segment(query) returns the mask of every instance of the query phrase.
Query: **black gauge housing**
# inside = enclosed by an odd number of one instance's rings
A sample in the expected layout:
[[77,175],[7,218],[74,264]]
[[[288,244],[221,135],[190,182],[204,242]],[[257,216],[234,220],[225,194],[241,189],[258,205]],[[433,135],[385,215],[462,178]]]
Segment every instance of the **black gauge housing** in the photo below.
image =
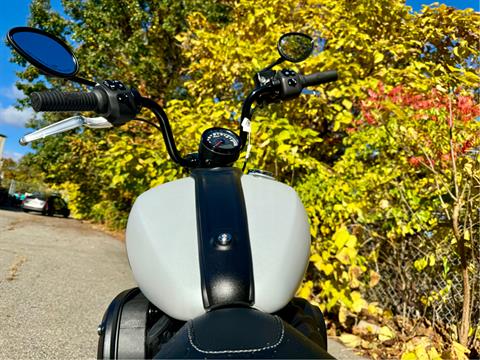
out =
[[209,168],[218,167],[231,166],[238,158],[240,153],[241,143],[239,136],[232,131],[224,128],[215,127],[208,129],[202,134],[199,149],[199,155],[200,167],[205,167]]

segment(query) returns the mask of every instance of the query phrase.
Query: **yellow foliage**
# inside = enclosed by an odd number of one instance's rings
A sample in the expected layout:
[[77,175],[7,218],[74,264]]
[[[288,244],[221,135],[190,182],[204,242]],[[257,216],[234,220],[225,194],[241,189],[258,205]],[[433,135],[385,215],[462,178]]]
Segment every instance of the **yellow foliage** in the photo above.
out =
[[356,243],[356,237],[350,234],[346,228],[347,227],[342,227],[336,231],[332,238],[333,241],[335,245],[338,249],[342,249],[345,246],[349,248],[351,248],[355,247]]
[[[436,209],[430,197],[434,184],[420,184],[417,172],[404,161],[403,144],[392,143],[385,128],[377,127],[356,131],[357,115],[368,95],[368,90],[384,86],[386,94],[399,84],[419,92],[436,88],[447,93],[457,84],[478,85],[478,76],[458,62],[461,54],[466,58],[477,55],[477,50],[462,44],[463,38],[454,49],[455,59],[442,55],[441,49],[423,59],[421,53],[425,42],[440,44],[450,36],[469,33],[459,25],[448,29],[441,23],[450,17],[448,10],[440,10],[440,16],[412,14],[402,1],[309,0],[300,4],[293,0],[275,0],[262,4],[246,0],[228,2],[232,6],[229,22],[222,24],[211,22],[202,12],[189,13],[187,31],[174,35],[181,47],[181,56],[187,60],[177,80],[185,95],[180,99],[170,99],[165,107],[181,154],[196,151],[201,132],[211,126],[237,127],[241,101],[252,87],[255,72],[277,59],[276,42],[281,34],[290,31],[303,31],[315,37],[315,54],[301,64],[284,65],[305,74],[336,68],[342,76],[337,83],[316,87],[317,94],[256,109],[256,116],[252,124],[252,153],[248,167],[269,170],[280,180],[296,187],[311,219],[312,253],[310,260],[316,270],[297,292],[299,296],[310,300],[314,296],[328,310],[340,309],[341,323],[349,312],[357,314],[366,308],[372,314],[382,311],[362,297],[366,289],[377,285],[381,278],[372,265],[379,257],[380,249],[367,250],[365,243],[400,242],[406,237],[413,237],[425,226],[432,228],[436,219],[419,220],[405,211],[405,203],[398,193],[397,185],[400,178],[413,179],[402,183],[408,189],[407,200],[429,205],[428,214]],[[81,189],[84,174],[77,169],[77,182],[63,184],[69,190],[73,212],[103,220],[109,215],[124,218],[117,222],[123,224],[129,207],[138,195],[149,188],[185,176],[186,172],[172,164],[166,153],[162,138],[129,124],[106,136],[103,144],[85,135],[82,145],[72,142],[69,154],[76,156],[59,164],[58,169],[84,161],[84,169],[90,169],[89,183],[103,190],[87,201],[88,192]],[[409,113],[400,106],[391,108],[389,116],[398,118],[397,130],[403,137],[421,138],[421,133],[408,120]],[[425,355],[435,358],[435,349],[430,347],[423,352],[421,344],[416,344],[404,354],[418,358]],[[419,272],[436,265],[435,256],[415,260],[414,266]],[[462,15],[462,21],[475,28],[479,17]],[[388,339],[392,336],[387,327],[378,338]],[[425,301],[435,300],[443,294],[427,294]],[[145,80],[140,72],[129,78]],[[358,346],[358,339],[350,337],[347,341]],[[149,53],[159,51],[153,42]],[[466,232],[464,236],[466,240],[474,236]],[[116,205],[123,206],[120,216]],[[439,20],[436,27],[429,20]],[[467,164],[465,172],[472,172]]]
[[368,307],[368,304],[366,300],[364,300],[360,292],[356,291],[351,292],[351,299],[352,303],[351,307],[354,312],[358,313],[363,309]]
[[386,341],[391,340],[395,338],[395,333],[387,326],[383,326],[379,329],[378,338],[381,342]]
[[416,337],[405,344],[405,349],[401,356],[401,360],[441,360],[441,357],[435,348],[433,344],[429,338],[425,337]]
[[468,355],[470,351],[464,346],[459,343],[454,341],[452,344],[452,359],[455,360],[466,360],[468,359]]
[[348,313],[348,310],[345,308],[346,307],[341,305],[339,308],[338,314],[338,318],[340,323],[341,324],[345,326],[346,324],[347,317]]
[[422,271],[426,266],[427,268],[428,262],[427,258],[424,257],[416,260],[415,259],[414,266],[417,270],[418,271]]
[[360,346],[362,342],[362,339],[358,336],[352,334],[348,334],[344,333],[346,334],[341,334],[339,338],[346,346],[353,348]]
[[354,259],[357,254],[357,252],[355,249],[347,247],[343,247],[336,255],[336,259],[339,260],[342,264],[347,265],[351,263]]
[[304,282],[297,292],[296,296],[309,300],[311,296],[313,287],[313,282],[311,281],[307,281],[305,282]]

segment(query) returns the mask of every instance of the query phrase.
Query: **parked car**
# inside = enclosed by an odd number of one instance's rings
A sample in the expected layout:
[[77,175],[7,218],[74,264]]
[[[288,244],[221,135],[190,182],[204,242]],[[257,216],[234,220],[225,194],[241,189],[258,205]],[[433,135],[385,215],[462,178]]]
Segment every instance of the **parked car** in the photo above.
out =
[[26,197],[22,204],[22,208],[24,212],[34,211],[39,212],[43,215],[53,216],[55,214],[63,215],[66,219],[70,215],[70,211],[65,201],[58,195],[51,195],[47,196],[43,194],[39,193],[35,193]]
[[8,201],[8,190],[4,188],[0,187],[0,205],[7,205]]

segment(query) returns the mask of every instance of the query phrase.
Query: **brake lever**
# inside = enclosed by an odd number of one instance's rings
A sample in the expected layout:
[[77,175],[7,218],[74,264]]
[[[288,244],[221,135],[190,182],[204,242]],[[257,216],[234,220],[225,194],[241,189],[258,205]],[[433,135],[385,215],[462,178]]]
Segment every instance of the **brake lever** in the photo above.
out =
[[21,145],[26,145],[31,142],[36,140],[45,138],[45,137],[60,133],[77,128],[83,126],[96,129],[114,127],[106,118],[100,117],[90,118],[78,115],[60,121],[49,125],[43,128],[37,130],[22,137],[19,141]]

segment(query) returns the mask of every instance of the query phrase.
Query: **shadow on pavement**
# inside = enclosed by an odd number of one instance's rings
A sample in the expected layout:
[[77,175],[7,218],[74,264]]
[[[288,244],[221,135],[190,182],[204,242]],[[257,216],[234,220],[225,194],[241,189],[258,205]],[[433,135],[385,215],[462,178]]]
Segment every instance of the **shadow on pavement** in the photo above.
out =
[[17,206],[15,206],[7,204],[0,204],[0,209],[3,210],[16,212],[20,212],[23,210]]

